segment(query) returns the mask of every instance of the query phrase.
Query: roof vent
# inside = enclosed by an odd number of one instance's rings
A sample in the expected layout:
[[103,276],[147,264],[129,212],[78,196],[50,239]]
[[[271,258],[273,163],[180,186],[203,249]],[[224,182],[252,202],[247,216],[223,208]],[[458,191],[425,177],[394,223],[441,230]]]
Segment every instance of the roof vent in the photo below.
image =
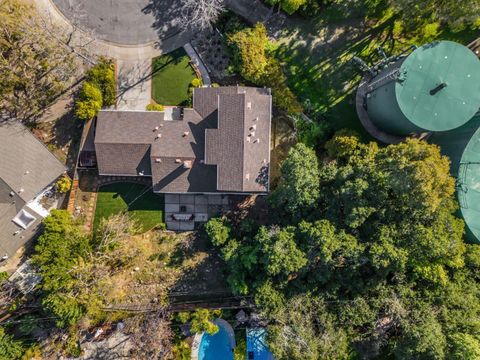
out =
[[161,163],[162,162],[161,158],[156,158],[155,161],[157,163]]
[[250,178],[250,174],[248,173],[247,172],[245,176],[246,180],[249,180]]
[[202,158],[200,161],[201,164],[204,164],[205,162]]
[[162,137],[162,134],[160,133],[156,135],[156,138],[159,139]]
[[154,128],[154,132],[155,131],[159,130],[159,126],[157,126]]
[[144,171],[139,171],[139,173],[137,173],[141,176],[144,176]]
[[189,132],[187,131],[185,131],[182,136],[185,137],[189,135]]
[[256,124],[255,124],[251,126],[250,128],[251,132],[252,130],[256,130]]
[[191,160],[187,160],[183,162],[183,168],[188,169],[190,169],[192,166],[192,162]]
[[250,133],[247,137],[247,142],[250,142],[251,136],[250,138]]
[[259,119],[259,117],[255,117],[254,121],[258,121]]
[[19,193],[23,193],[24,191],[24,189],[22,188],[17,192]]
[[25,175],[27,175],[31,172],[28,170],[26,170],[24,174]]
[[250,136],[254,137],[255,135],[255,131],[252,131],[250,134]]
[[10,197],[14,197],[15,194],[12,190],[9,194]]
[[251,109],[252,105],[251,102],[247,102],[247,109]]
[[175,159],[175,163],[181,163],[182,162],[181,159],[177,159],[179,158]]
[[254,140],[254,143],[260,143],[260,139],[258,138]]

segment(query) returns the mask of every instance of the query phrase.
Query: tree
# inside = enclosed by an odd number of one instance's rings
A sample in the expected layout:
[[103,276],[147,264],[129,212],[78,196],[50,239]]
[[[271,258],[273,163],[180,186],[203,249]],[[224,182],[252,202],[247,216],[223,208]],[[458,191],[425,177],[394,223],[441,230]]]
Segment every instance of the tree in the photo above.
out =
[[273,193],[271,197],[271,201],[274,207],[278,210],[284,209],[289,216],[299,219],[308,214],[317,204],[320,194],[320,190],[318,160],[314,151],[303,144],[300,143],[291,148],[286,159],[281,165],[281,175],[279,184],[277,188]]
[[84,82],[78,98],[75,104],[75,114],[78,119],[86,121],[91,119],[96,116],[98,112],[101,108],[103,104],[102,94],[99,88],[95,85],[87,81],[88,82]]
[[350,352],[347,334],[341,329],[335,326],[335,317],[329,313],[323,301],[320,299],[309,296],[295,296],[284,307],[278,308],[271,313],[265,315],[273,320],[272,324],[268,326],[268,335],[267,339],[269,347],[274,355],[275,359],[305,360],[328,359],[348,359]]
[[41,288],[43,292],[42,303],[46,310],[58,318],[57,322],[58,326],[63,327],[68,324],[75,324],[87,310],[81,299],[80,294],[82,289],[78,287],[74,271],[75,267],[82,264],[90,256],[92,249],[87,237],[74,222],[70,214],[64,210],[52,210],[51,214],[44,220],[44,233],[39,237],[32,260],[39,267],[42,277]]
[[480,358],[480,340],[479,336],[473,336],[469,334],[459,333],[452,335],[450,339],[451,349],[449,358],[456,360],[472,360]]
[[70,178],[68,175],[64,175],[58,179],[55,185],[55,189],[60,193],[65,193],[69,191],[71,187],[72,183],[71,179]]
[[50,35],[37,21],[31,7],[17,0],[0,0],[0,120],[15,119],[34,122],[41,112],[59,96],[73,79],[76,69],[71,53],[66,49],[51,39]]
[[185,28],[190,28],[199,30],[203,30],[211,28],[212,24],[217,20],[219,16],[224,10],[224,0],[181,0],[182,24]]
[[0,359],[9,360],[17,360],[21,359],[26,349],[23,345],[21,341],[15,340],[12,335],[6,333],[4,328],[0,326]]
[[100,90],[102,97],[102,106],[111,106],[115,104],[116,100],[117,84],[116,86],[115,68],[114,63],[112,60],[105,58],[100,58],[98,62],[92,67],[88,71],[86,75],[86,80]]
[[268,43],[268,38],[266,29],[263,24],[258,23],[253,28],[246,28],[229,35],[228,39],[229,43],[233,50],[233,62],[242,77],[249,81],[259,85],[271,87],[274,103],[282,109],[292,114],[301,114],[302,108],[293,94],[286,84],[286,77],[279,62],[272,56],[268,54],[266,47]]
[[406,24],[408,29],[412,29],[423,25],[437,21],[445,25],[448,25],[454,28],[462,28],[473,25],[479,26],[478,22],[480,18],[480,0],[462,0],[458,1],[450,0],[441,1],[431,0],[418,1],[410,0],[390,0],[390,2]]
[[214,318],[220,316],[221,312],[220,310],[215,310],[211,311],[207,309],[199,308],[192,313],[184,312],[179,315],[181,322],[185,323],[190,321],[191,331],[195,333],[201,333],[206,332],[211,335],[215,334],[219,331],[219,327],[213,323]]
[[131,351],[132,356],[136,359],[162,359],[167,358],[172,352],[172,342],[174,335],[170,325],[167,314],[163,311],[159,311],[161,312],[148,314],[144,316],[139,316],[132,318],[126,320],[126,331],[131,334],[130,338],[133,344],[133,348]]
[[295,227],[278,228],[274,227],[269,229],[265,227],[261,227],[256,235],[255,239],[261,246],[262,255],[261,260],[268,276],[278,278],[277,282],[282,278],[286,280],[289,276],[293,275],[308,263],[304,253],[298,248],[295,239]]

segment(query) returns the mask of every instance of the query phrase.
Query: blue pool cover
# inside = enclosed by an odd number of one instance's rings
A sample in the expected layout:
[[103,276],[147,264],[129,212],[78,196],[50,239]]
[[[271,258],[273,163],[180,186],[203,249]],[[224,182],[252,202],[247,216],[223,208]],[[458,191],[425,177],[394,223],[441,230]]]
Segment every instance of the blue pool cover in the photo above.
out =
[[230,336],[224,325],[218,322],[219,330],[216,334],[212,335],[205,333],[202,337],[200,344],[198,356],[199,360],[233,360],[233,350],[231,347],[231,341]]
[[263,328],[247,328],[247,360],[275,360],[272,354],[269,350],[266,341],[266,330]]

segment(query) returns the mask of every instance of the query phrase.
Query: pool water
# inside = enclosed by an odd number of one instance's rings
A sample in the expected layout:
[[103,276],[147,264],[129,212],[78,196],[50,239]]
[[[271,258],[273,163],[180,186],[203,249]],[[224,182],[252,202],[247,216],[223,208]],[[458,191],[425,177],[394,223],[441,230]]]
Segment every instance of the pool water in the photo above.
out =
[[266,342],[266,336],[267,334],[265,328],[247,328],[247,360],[275,360],[272,354],[269,350],[268,346]]
[[219,331],[215,334],[211,335],[204,333],[202,337],[199,349],[198,358],[200,360],[233,360],[233,352],[231,348],[231,343],[230,336],[223,324],[217,323],[219,327]]

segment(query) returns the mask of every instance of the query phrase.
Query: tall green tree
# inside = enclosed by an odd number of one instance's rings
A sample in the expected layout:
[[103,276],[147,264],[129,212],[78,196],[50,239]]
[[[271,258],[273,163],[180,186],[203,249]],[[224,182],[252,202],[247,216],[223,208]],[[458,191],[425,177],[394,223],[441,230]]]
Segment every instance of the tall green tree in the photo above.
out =
[[288,215],[299,219],[311,212],[316,206],[320,196],[320,186],[318,161],[315,152],[303,144],[299,143],[290,149],[287,157],[281,166],[281,175],[279,184],[277,188],[273,193],[271,197],[271,202],[275,208],[280,211],[285,210]]

